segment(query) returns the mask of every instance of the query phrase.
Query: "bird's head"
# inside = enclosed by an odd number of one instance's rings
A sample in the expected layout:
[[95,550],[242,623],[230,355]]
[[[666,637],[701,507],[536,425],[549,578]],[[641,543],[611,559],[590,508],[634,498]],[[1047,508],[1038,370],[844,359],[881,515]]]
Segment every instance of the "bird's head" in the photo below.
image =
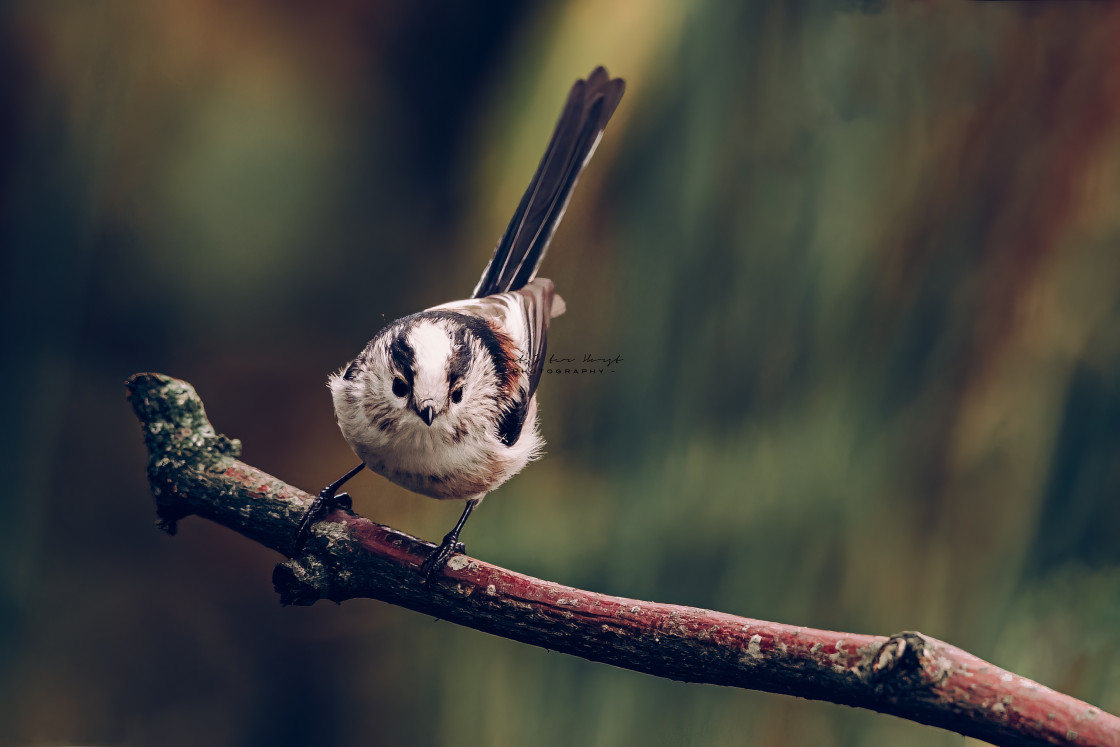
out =
[[446,416],[453,407],[461,405],[465,396],[466,376],[471,366],[471,349],[464,339],[445,323],[431,320],[420,320],[402,325],[386,338],[386,369],[382,381],[386,386],[384,396],[390,407],[403,415],[410,413],[426,426],[431,427],[437,418]]

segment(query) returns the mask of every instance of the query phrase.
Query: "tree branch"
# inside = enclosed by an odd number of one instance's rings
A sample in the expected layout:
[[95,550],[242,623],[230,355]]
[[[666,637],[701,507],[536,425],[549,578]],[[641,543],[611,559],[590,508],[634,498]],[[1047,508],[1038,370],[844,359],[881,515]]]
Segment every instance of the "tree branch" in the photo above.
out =
[[[337,511],[315,527],[302,555],[277,565],[272,579],[283,604],[309,605],[320,599],[340,601],[361,597],[377,599],[506,638],[661,677],[788,694],[874,710],[1003,745],[1120,745],[1120,719],[1088,704],[1001,669],[955,647],[913,631],[886,637],[832,632],[756,620],[695,608],[612,597],[536,579],[461,555],[452,558],[442,576],[423,586],[418,569],[433,545],[355,515]],[[148,473],[162,527],[173,534],[177,520],[193,514],[215,521],[287,556],[297,522],[313,497],[237,459],[241,443],[215,433],[193,388],[184,381],[145,372],[127,380],[128,397],[141,424],[149,453]]]

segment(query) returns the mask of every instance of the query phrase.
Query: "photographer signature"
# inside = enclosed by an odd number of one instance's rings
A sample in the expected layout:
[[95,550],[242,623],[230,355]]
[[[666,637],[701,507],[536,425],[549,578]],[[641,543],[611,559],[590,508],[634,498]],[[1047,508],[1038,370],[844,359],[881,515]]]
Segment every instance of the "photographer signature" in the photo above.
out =
[[[602,357],[588,353],[579,358],[555,354],[550,354],[544,368],[544,372],[550,374],[565,374],[580,373],[587,374],[615,372],[624,359],[621,354],[609,357]],[[533,356],[523,356],[519,361],[522,365],[532,366]]]

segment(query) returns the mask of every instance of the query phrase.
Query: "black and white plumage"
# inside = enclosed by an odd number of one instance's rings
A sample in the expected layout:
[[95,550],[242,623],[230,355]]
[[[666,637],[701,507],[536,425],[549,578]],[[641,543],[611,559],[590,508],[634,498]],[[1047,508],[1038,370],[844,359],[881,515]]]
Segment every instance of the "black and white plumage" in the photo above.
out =
[[394,321],[380,330],[351,364],[328,379],[341,432],[363,463],[323,490],[300,524],[295,544],[298,552],[313,522],[347,499],[335,493],[341,485],[365,466],[405,488],[433,498],[466,500],[464,512],[456,525],[421,568],[425,578],[438,571],[455,551],[463,549],[457,537],[471,511],[481,500],[540,454],[543,443],[538,431],[535,394],[543,370],[549,323],[565,309],[550,280],[535,276],[579,176],[590,159],[625,89],[601,67],[573,85],[543,158],[470,299],[446,303]]

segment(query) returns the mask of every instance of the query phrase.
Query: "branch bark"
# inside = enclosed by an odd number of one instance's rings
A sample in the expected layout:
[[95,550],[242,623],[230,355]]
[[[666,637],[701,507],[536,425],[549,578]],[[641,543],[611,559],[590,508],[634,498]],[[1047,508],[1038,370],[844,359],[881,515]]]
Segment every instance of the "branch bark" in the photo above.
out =
[[[903,632],[887,637],[826,631],[750,619],[702,609],[613,597],[537,579],[458,554],[452,558],[442,576],[423,586],[418,569],[433,545],[350,513],[335,512],[316,527],[302,554],[277,565],[272,578],[283,604],[309,605],[320,599],[340,601],[361,597],[377,599],[506,638],[661,677],[787,694],[874,710],[1003,745],[1083,745],[1120,747],[1120,718],[997,667],[951,645],[916,632]],[[149,454],[148,473],[161,526],[173,534],[178,520],[193,514],[215,521],[288,556],[296,525],[312,496],[236,459],[241,442],[218,434],[207,419],[201,401],[190,384],[161,374],[141,373],[127,380],[128,397],[142,427]]]

